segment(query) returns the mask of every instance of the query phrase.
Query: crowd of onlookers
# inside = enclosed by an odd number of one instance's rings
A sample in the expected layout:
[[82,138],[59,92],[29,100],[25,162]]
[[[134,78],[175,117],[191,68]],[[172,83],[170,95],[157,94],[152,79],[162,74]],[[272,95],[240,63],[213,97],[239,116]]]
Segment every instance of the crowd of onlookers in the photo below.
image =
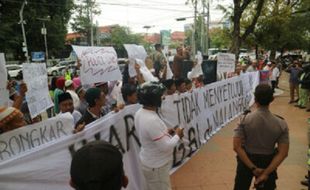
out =
[[[88,86],[82,85],[79,76],[71,74],[67,69],[64,76],[52,77],[49,82],[49,89],[51,98],[55,105],[46,111],[48,118],[61,114],[69,112],[73,115],[75,126],[72,133],[76,133],[83,130],[86,125],[104,116],[118,111],[128,105],[138,103],[137,91],[138,85],[146,82],[140,71],[140,66],[135,63],[135,68],[137,75],[130,78],[128,64],[127,64],[123,72],[123,81],[112,81],[96,83]],[[161,45],[157,44],[154,48],[157,50],[148,57],[149,62],[151,59],[152,72],[166,88],[165,95],[171,95],[175,93],[183,93],[204,86],[204,77],[202,74],[198,75],[194,75],[189,78],[183,77],[188,75],[183,73],[182,62],[190,57],[189,49],[179,47],[171,65],[171,70],[173,74],[173,78],[167,79],[166,73],[169,62],[163,54]],[[42,121],[43,116],[39,115],[35,118],[31,118],[25,97],[27,90],[27,86],[22,80],[22,75],[20,80],[9,80],[8,85],[11,103],[9,107],[0,107],[0,134],[26,125],[36,123]],[[297,107],[310,111],[309,101],[310,79],[310,65],[302,65],[295,60],[285,71],[290,73],[290,104],[295,102]],[[247,72],[260,71],[265,72],[265,78],[261,73],[261,79],[269,82],[273,90],[278,89],[279,80],[282,70],[281,64],[279,64],[274,61],[256,60],[252,60],[249,64],[243,63],[237,63],[235,72],[225,74],[224,78],[240,75]],[[106,144],[103,149],[110,149]],[[198,64],[194,61],[192,67]],[[295,91],[298,95],[295,99]]]

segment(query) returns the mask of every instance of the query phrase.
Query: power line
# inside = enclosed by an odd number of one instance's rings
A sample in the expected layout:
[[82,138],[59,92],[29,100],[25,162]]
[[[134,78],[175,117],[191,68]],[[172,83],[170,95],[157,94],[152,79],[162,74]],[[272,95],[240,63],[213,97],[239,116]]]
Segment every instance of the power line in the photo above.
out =
[[[180,14],[179,13],[177,14],[173,14],[167,15],[160,17],[154,17],[150,19],[152,20],[147,20],[142,23],[143,22],[136,22],[128,21],[131,23],[135,25],[145,25],[145,23],[151,24],[151,25],[160,21],[161,22],[165,22],[168,20],[161,21],[164,19],[169,18],[169,20],[175,20],[175,18],[178,18]],[[120,19],[111,18],[105,17],[103,14],[103,17],[101,16],[100,18],[104,18],[105,19],[119,22],[120,21],[124,21],[124,20],[120,18]],[[158,14],[157,16],[159,16]]]
[[[142,9],[151,9],[167,11],[176,12],[189,12],[189,10],[172,9],[168,8],[162,8],[161,9],[162,5],[140,4],[127,4],[117,3],[113,3],[97,2],[97,3],[102,5],[117,6],[129,7],[133,8]],[[28,4],[38,5],[47,6],[56,7],[60,7],[64,6],[62,4],[52,3],[33,2],[28,2]],[[18,3],[20,4],[22,2],[15,0],[2,0],[5,2]]]
[[[27,4],[39,5],[48,6],[53,6],[60,7],[64,6],[62,4],[52,3],[47,3],[33,2],[27,2]],[[17,3],[22,4],[22,3],[21,1],[11,0],[3,0],[3,2]]]
[[171,9],[169,8],[162,8],[161,9],[162,5],[148,5],[144,4],[146,5],[138,4],[129,4],[113,3],[109,3],[97,2],[97,3],[102,5],[119,6],[128,7],[142,9],[151,9],[167,11],[176,12],[192,12],[189,10]]
[[[186,3],[182,4],[176,3],[172,3],[160,1],[154,1],[146,0],[142,2],[146,2],[148,3],[134,4],[137,5],[152,5],[150,6],[155,5],[162,6],[163,2],[165,6],[183,6],[184,8],[185,4]],[[120,4],[128,4],[127,2],[119,1],[117,2]],[[107,1],[105,0],[104,3],[107,3]],[[116,1],[112,0],[113,3],[116,3],[114,2]]]

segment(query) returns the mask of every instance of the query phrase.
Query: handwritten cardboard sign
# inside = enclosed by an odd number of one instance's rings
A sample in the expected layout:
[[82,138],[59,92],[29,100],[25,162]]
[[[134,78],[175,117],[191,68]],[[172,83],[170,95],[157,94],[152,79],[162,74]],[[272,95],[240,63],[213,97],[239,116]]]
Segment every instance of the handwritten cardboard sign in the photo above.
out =
[[26,95],[26,100],[28,104],[29,111],[32,118],[36,117],[38,115],[54,105],[49,94],[48,83],[47,75],[47,71],[45,63],[24,63],[23,66],[23,77],[28,89]]
[[82,65],[80,69],[81,76],[81,84],[92,84],[100,82],[106,82],[110,81],[121,80],[122,76],[118,64],[117,59],[117,55],[113,47],[98,47],[78,46],[72,46],[75,52],[80,60]]
[[217,57],[217,72],[219,73],[230,72],[234,72],[235,70],[235,56],[234,54],[226,53],[219,53]]
[[[129,61],[129,68],[128,66],[129,72],[129,76],[132,77],[136,76],[137,74],[135,70],[134,66],[136,62],[136,60],[140,60],[140,64],[142,62],[144,63],[147,56],[147,54],[143,46],[139,46],[134,44],[124,44],[124,46],[127,52]],[[138,64],[141,66],[139,63]]]
[[0,53],[0,106],[8,106],[9,98],[9,93],[6,87],[7,87],[7,71],[5,65],[5,60],[4,53]]

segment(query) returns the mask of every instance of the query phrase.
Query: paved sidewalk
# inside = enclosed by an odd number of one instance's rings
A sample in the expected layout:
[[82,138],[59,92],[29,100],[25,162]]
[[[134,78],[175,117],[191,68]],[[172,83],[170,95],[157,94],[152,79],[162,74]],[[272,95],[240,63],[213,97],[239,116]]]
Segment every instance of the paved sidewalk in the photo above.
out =
[[[235,154],[232,145],[232,140],[233,130],[237,124],[238,118],[224,128],[209,141],[192,159],[171,176],[171,179],[173,190],[232,190],[233,188],[236,165]],[[286,159],[278,169],[279,180],[277,182],[278,190],[306,190],[307,188],[301,185],[300,182],[304,177],[307,172],[306,160],[307,158],[307,126],[308,128],[307,118],[310,117],[310,113],[293,106],[295,105],[288,104],[289,98],[287,76],[284,72],[281,78],[280,88],[285,92],[277,96],[271,106],[272,112],[285,118],[289,126],[290,132],[290,149],[288,158]]]

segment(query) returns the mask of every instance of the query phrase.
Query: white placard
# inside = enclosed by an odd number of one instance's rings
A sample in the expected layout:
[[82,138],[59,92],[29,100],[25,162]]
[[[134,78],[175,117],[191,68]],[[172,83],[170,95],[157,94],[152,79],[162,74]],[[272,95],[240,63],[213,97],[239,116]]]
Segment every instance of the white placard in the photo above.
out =
[[24,81],[27,85],[26,100],[28,104],[29,111],[32,118],[36,117],[38,115],[54,105],[49,94],[48,83],[46,64],[44,63],[24,63],[23,66],[23,75]]
[[172,79],[173,78],[173,74],[170,66],[169,61],[165,53],[164,55],[166,62],[167,66],[166,64],[167,67],[166,72],[166,79]]
[[150,70],[148,69],[143,61],[139,59],[136,59],[136,63],[140,66],[140,69],[139,69],[142,75],[145,82],[150,81],[158,81],[158,78],[154,77]]
[[77,46],[72,46],[74,50],[81,62],[80,74],[81,80],[82,85],[90,85],[95,83],[113,81],[123,79],[119,68],[117,59],[117,55],[113,47],[99,47]]
[[135,64],[137,59],[142,61],[144,63],[147,56],[147,54],[143,46],[139,46],[134,44],[124,44],[125,49],[126,49],[129,61],[128,70],[130,78],[131,77],[133,77],[137,75],[136,71],[135,70]]
[[201,65],[203,61],[203,57],[201,52],[199,51],[198,51],[196,56],[195,57],[197,63],[196,64],[190,72],[188,72],[187,77],[190,79],[196,78],[200,76],[201,75],[203,75],[203,73]]
[[0,53],[0,106],[8,106],[9,100],[9,91],[7,89],[7,70],[5,66],[6,65],[4,53]]
[[235,56],[234,54],[226,53],[219,53],[217,57],[217,72],[219,73],[230,72],[234,72],[235,70]]

